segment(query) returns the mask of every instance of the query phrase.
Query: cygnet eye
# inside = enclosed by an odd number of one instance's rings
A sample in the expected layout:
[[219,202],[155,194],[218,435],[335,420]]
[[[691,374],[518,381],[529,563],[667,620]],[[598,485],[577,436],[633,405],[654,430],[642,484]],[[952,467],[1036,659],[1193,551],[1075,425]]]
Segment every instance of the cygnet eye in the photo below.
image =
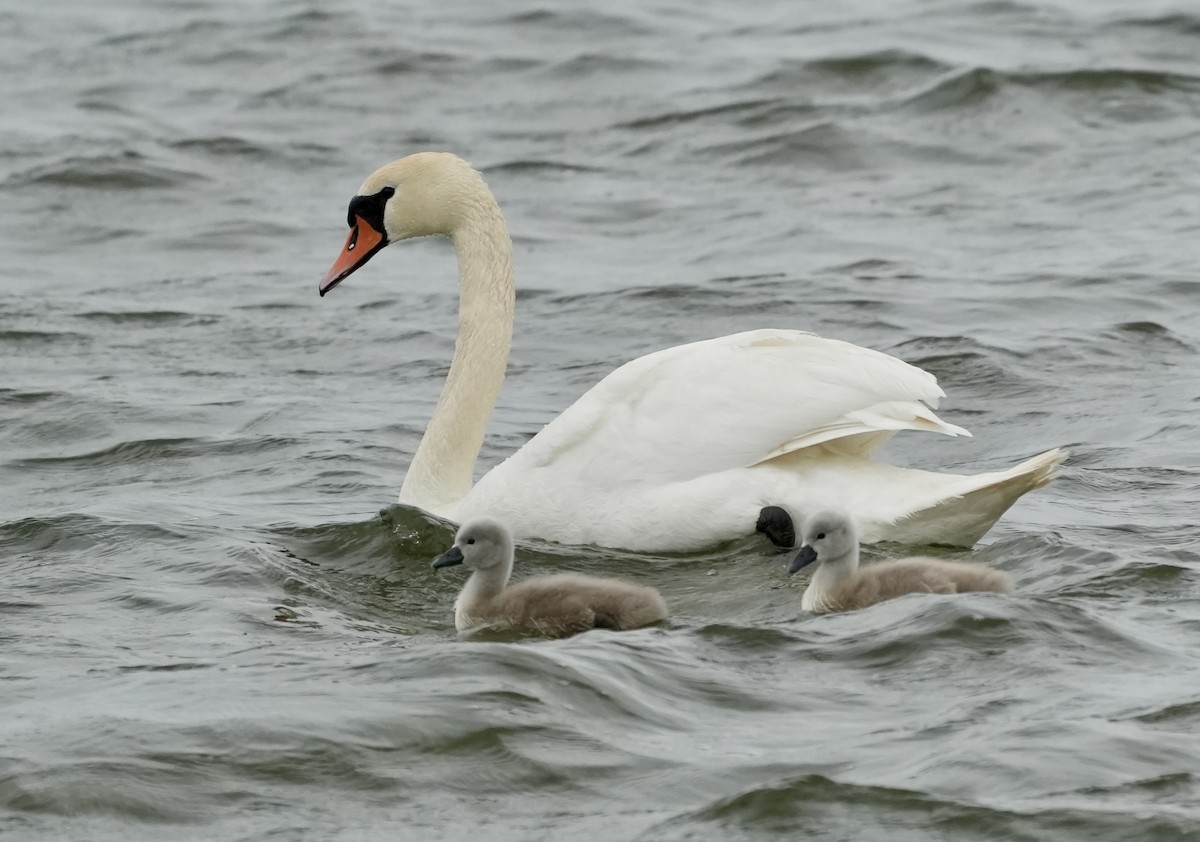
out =
[[823,533],[819,533],[816,537],[816,540],[820,540],[825,538],[826,534],[822,532]]
[[469,538],[466,542],[468,545],[472,545],[476,543],[474,538]]

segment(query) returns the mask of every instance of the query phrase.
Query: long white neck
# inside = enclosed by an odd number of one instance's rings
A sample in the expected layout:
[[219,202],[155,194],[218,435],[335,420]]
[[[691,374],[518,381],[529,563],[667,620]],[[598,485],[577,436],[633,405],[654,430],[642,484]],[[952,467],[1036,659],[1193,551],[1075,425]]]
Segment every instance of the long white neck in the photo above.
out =
[[464,586],[461,596],[464,602],[472,603],[481,599],[489,599],[497,595],[504,590],[510,577],[513,564],[511,554],[507,562],[474,571]]
[[454,355],[440,398],[403,482],[399,498],[400,502],[435,511],[462,498],[473,484],[474,465],[480,451],[488,423],[503,382],[511,345],[515,299],[515,288],[511,241],[500,210],[489,190],[480,182],[481,193],[470,196],[470,205],[463,211],[463,221],[451,234],[458,257],[460,299],[458,329]]
[[834,590],[850,580],[858,569],[859,561],[859,552],[857,543],[847,553],[837,558],[820,561],[802,598],[802,609],[811,611],[820,609],[827,610],[833,607],[827,600]]
[[856,541],[852,547],[839,557],[823,560],[813,575],[813,581],[820,580],[831,585],[838,584],[853,577],[859,566],[859,549]]
[[510,577],[513,563],[513,554],[509,551],[506,561],[488,568],[475,570],[468,579],[455,602],[455,625],[460,631],[470,627],[480,621],[488,619],[489,613],[486,603],[502,593]]

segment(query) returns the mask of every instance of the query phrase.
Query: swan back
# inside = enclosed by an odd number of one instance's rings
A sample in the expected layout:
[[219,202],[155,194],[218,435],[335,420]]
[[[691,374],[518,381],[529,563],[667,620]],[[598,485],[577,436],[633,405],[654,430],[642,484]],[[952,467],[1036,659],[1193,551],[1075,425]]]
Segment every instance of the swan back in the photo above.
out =
[[879,352],[793,330],[760,329],[668,348],[633,360],[616,369],[549,424],[497,473],[550,468],[567,476],[586,476],[596,485],[628,488],[687,480],[767,463],[797,452],[835,443],[840,451],[866,457],[899,430],[925,430],[951,435],[969,435],[964,429],[942,422],[931,409],[943,394],[932,375]]
[[459,530],[453,547],[432,562],[435,568],[461,564],[474,571],[455,603],[455,625],[460,632],[483,626],[523,629],[553,636],[563,636],[594,628],[625,630],[649,625],[666,619],[668,612],[664,601],[654,589],[618,580],[570,574],[534,578],[506,587],[513,566],[514,548],[511,532],[502,524],[491,518],[481,517],[464,524]]
[[789,566],[789,575],[815,562],[818,566],[802,599],[802,608],[817,613],[855,610],[912,593],[934,593],[947,594],[971,592],[1012,593],[1012,585],[1002,572],[973,565],[924,557],[914,557],[886,562],[859,569],[859,553],[857,536],[850,518],[839,512],[822,512],[805,524],[801,549]]

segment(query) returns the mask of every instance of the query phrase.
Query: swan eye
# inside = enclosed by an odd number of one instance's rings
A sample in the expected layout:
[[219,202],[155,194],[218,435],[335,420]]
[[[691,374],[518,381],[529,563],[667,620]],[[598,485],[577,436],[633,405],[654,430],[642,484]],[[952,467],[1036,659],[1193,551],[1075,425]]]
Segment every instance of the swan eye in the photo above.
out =
[[369,196],[356,196],[350,200],[347,216],[348,227],[354,228],[356,224],[355,218],[360,217],[376,231],[381,234],[386,234],[384,223],[386,204],[395,193],[395,187],[385,187],[378,192]]
[[825,533],[820,533],[816,536],[816,540],[821,540],[825,538],[826,537]]
[[470,538],[465,542],[469,545],[471,545],[475,544],[475,538]]

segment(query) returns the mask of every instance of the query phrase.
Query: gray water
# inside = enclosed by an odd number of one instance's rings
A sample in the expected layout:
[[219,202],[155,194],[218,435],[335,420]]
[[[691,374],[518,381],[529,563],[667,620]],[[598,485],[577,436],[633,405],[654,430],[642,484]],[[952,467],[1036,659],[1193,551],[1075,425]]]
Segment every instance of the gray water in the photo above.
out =
[[[10,0],[0,12],[0,279],[0,835],[7,840],[530,839],[1179,840],[1200,838],[1200,377],[1200,9],[1195,2],[856,0],[852,2],[379,3],[362,0],[120,0],[83,4]],[[910,597],[847,616],[808,618],[777,554],[754,538],[694,555],[657,558],[544,544],[520,547],[520,571],[600,570],[660,587],[676,615],[667,628],[557,640],[456,640],[451,606],[462,577],[427,567],[452,538],[450,528],[393,502],[450,360],[456,313],[453,254],[443,241],[395,245],[323,300],[315,287],[345,240],[345,206],[366,173],[392,158],[427,147],[454,150],[479,165],[501,201],[516,240],[520,290],[514,356],[479,468],[494,464],[621,361],[672,344],[759,326],[799,327],[893,353],[936,374],[949,394],[941,415],[976,438],[901,435],[885,454],[897,463],[967,472],[998,468],[1055,445],[1074,451],[1059,480],[1020,501],[974,550],[937,553],[993,565],[1014,577],[1018,596]]]

